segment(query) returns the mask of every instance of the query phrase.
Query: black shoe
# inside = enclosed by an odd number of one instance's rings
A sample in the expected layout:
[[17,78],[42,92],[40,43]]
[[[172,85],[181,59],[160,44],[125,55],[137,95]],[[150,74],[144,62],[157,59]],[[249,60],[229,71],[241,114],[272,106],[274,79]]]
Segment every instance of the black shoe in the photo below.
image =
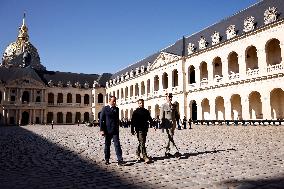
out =
[[117,163],[118,166],[123,166],[127,163],[122,160],[119,160]]
[[181,157],[181,153],[177,152],[173,155],[177,158],[180,158]]
[[109,165],[110,164],[109,160],[105,160],[105,165]]

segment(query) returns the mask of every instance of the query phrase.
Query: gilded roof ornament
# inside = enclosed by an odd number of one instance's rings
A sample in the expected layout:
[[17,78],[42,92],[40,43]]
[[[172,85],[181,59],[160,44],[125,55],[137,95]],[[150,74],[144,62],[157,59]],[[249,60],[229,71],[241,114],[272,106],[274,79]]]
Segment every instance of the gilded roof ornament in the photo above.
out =
[[199,49],[201,50],[206,48],[207,47],[207,43],[204,37],[202,35],[199,41]]
[[215,31],[211,37],[212,41],[212,45],[215,45],[219,43],[221,39],[220,34],[219,32]]
[[193,43],[189,43],[188,46],[188,55],[192,54],[193,52],[194,54],[195,48],[195,47]]

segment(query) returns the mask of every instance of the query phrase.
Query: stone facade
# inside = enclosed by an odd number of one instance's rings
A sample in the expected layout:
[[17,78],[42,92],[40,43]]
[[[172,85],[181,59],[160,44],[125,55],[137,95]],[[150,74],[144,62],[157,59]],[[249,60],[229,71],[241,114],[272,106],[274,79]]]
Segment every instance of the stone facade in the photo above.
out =
[[[145,108],[148,108],[151,112],[152,117],[159,115],[159,108],[165,101],[165,93],[170,92],[174,94],[173,101],[177,101],[181,117],[185,116],[194,120],[229,120],[244,119],[248,120],[253,119],[284,119],[284,72],[284,65],[283,61],[284,51],[284,19],[277,17],[281,13],[274,11],[278,8],[264,7],[270,3],[279,3],[280,9],[284,10],[280,1],[271,1],[267,0],[260,3],[260,5],[274,14],[273,19],[268,24],[267,11],[263,11],[264,13],[261,21],[245,17],[243,28],[236,28],[235,23],[228,23],[229,19],[219,23],[219,27],[226,24],[227,31],[218,31],[210,30],[210,27],[203,31],[213,31],[215,32],[208,35],[213,39],[206,38],[202,35],[198,37],[199,33],[195,34],[197,39],[195,44],[190,41],[194,39],[194,36],[183,39],[183,49],[188,48],[188,54],[169,53],[162,50],[151,63],[148,62],[148,70],[137,66],[138,71],[134,75],[125,77],[119,80],[114,79],[115,75],[107,84],[106,96],[113,95],[117,96],[121,117],[126,117],[131,118],[132,113],[137,106],[137,101],[140,97],[145,100]],[[246,10],[246,14],[250,11],[259,7],[255,6],[250,9]],[[242,12],[233,17],[242,17]],[[221,40],[220,32],[228,36],[222,36],[223,40]],[[136,64],[141,66],[141,62]],[[261,24],[264,19],[265,23]],[[254,26],[258,23],[258,27]],[[237,31],[241,31],[237,35]]]
[[28,28],[25,23],[25,17],[20,28],[18,37],[16,41],[11,43],[6,49],[3,55],[2,62],[0,66],[0,125],[16,125],[39,124],[49,124],[53,122],[55,124],[75,124],[85,122],[91,122],[98,119],[98,114],[104,104],[105,88],[105,81],[111,77],[111,74],[104,74],[100,75],[94,74],[80,74],[65,72],[60,72],[48,71],[41,65],[39,55],[36,48],[29,42]]

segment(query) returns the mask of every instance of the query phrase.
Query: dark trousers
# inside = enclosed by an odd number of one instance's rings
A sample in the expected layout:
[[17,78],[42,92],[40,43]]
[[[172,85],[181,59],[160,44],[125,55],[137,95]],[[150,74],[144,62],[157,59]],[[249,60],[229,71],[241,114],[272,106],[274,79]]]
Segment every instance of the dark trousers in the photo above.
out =
[[105,155],[105,160],[109,160],[110,158],[110,151],[111,139],[113,139],[115,150],[117,158],[118,161],[122,161],[123,160],[122,156],[122,152],[120,143],[119,136],[118,134],[107,134],[105,137],[105,147],[104,151]]
[[145,131],[139,131],[137,132],[137,136],[139,143],[139,144],[137,148],[136,155],[139,156],[140,156],[140,152],[141,154],[142,152],[143,158],[147,158],[146,148],[145,144],[146,142],[147,132]]

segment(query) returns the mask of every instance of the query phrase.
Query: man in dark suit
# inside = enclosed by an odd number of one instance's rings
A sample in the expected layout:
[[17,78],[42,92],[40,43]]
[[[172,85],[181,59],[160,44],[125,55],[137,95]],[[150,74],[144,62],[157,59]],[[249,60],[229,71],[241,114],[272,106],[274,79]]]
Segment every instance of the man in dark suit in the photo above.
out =
[[105,147],[104,151],[105,155],[105,164],[107,165],[111,163],[109,161],[110,157],[110,150],[111,140],[113,139],[116,154],[118,163],[118,165],[122,165],[124,164],[123,160],[121,147],[119,137],[119,110],[117,106],[116,108],[116,97],[112,95],[109,99],[109,104],[103,107],[103,108],[100,114],[100,118],[99,122],[100,126],[100,130],[101,134],[105,137]]

